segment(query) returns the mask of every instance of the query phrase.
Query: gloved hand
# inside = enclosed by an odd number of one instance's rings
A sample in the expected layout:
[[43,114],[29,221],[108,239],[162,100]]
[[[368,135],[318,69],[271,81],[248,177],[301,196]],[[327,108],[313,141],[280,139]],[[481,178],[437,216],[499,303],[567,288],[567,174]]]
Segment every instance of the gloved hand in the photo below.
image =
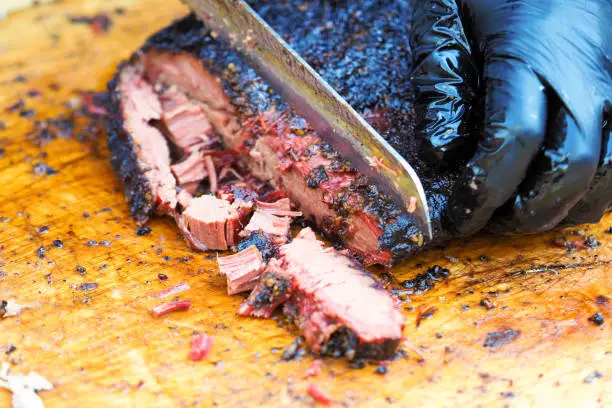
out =
[[455,163],[462,157],[469,159],[456,188],[451,195],[447,217],[451,227],[459,234],[471,234],[488,224],[498,230],[524,233],[548,230],[561,223],[597,222],[612,202],[612,0],[415,0],[411,43],[414,55],[413,81],[417,98],[418,130],[425,139],[425,146],[431,160],[441,163]]

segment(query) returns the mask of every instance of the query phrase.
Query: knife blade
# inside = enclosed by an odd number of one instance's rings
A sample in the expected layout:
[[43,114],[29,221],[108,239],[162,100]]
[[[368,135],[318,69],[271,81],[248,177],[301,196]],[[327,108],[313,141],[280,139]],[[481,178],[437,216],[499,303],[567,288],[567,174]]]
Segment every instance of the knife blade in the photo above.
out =
[[212,32],[226,41],[272,86],[297,113],[304,117],[315,131],[375,185],[415,218],[417,225],[428,238],[432,239],[432,230],[425,193],[418,175],[405,159],[401,156],[305,61],[243,0],[185,0],[192,10]]

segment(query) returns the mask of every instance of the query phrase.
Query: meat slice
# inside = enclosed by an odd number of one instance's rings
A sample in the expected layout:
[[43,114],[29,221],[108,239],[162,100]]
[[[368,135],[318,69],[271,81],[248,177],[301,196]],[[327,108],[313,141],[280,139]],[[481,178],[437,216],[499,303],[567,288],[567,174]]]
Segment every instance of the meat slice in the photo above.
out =
[[[240,308],[238,313],[261,317],[269,317],[275,308],[285,300],[284,313],[292,318],[300,329],[313,352],[326,355],[343,356],[350,358],[387,359],[393,356],[402,338],[404,318],[399,311],[394,299],[384,289],[355,259],[332,248],[324,248],[311,229],[307,228],[299,233],[291,243],[281,246],[278,259],[270,261],[257,286]],[[277,288],[291,288],[291,296]]]
[[252,290],[256,285],[263,270],[264,266],[263,258],[256,246],[252,245],[246,249],[239,252],[233,255],[217,258],[220,273],[226,276],[227,280],[227,289],[230,296],[242,292]]
[[339,252],[332,248],[324,248],[311,229],[306,228],[290,243],[281,247],[280,252],[285,269],[293,278],[295,287],[294,294],[289,302],[284,306],[285,313],[294,317],[296,323],[303,333],[307,342],[315,353],[328,354],[343,354],[349,357],[380,359],[390,359],[401,341],[404,324],[404,318],[399,311],[394,300],[382,287],[356,260]]
[[170,171],[170,151],[166,140],[161,132],[151,124],[151,121],[159,119],[162,111],[159,101],[151,85],[143,79],[143,65],[125,65],[117,78],[116,88],[113,94],[120,115],[114,120],[116,127],[109,137],[109,145],[112,153],[111,162],[116,172],[126,187],[125,194],[133,214],[140,223],[145,223],[153,213],[165,214],[174,209],[176,205],[176,182]]
[[275,202],[269,203],[260,201],[256,201],[255,211],[251,219],[240,235],[243,237],[249,237],[254,233],[258,231],[264,233],[269,237],[273,244],[279,245],[287,242],[289,238],[289,233],[292,220],[291,217],[297,217],[302,215],[302,212],[291,211],[291,205],[288,198],[284,198]]
[[185,233],[188,241],[191,245],[204,250],[226,250],[237,242],[237,235],[241,230],[245,219],[252,205],[243,202],[231,204],[227,201],[215,197],[211,195],[204,195],[191,200],[188,206],[180,218],[182,222],[179,225]]

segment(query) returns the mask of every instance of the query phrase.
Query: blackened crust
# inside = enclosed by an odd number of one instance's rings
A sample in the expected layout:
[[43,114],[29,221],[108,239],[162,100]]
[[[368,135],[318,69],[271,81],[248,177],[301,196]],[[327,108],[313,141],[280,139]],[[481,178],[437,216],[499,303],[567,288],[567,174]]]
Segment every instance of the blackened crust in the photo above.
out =
[[110,95],[109,120],[107,124],[108,144],[111,155],[111,163],[117,177],[123,183],[125,197],[133,216],[139,224],[145,224],[154,212],[153,194],[149,183],[138,163],[133,147],[133,140],[129,133],[124,129],[123,110],[121,106],[121,95],[118,89],[119,76],[126,63],[122,63],[119,67],[115,76],[108,85]]
[[354,332],[346,328],[342,328],[333,333],[330,337],[329,341],[322,347],[321,354],[326,356],[337,357],[343,356],[350,357],[350,360],[391,360],[394,356],[400,344],[401,339],[385,339],[377,343],[360,341]]

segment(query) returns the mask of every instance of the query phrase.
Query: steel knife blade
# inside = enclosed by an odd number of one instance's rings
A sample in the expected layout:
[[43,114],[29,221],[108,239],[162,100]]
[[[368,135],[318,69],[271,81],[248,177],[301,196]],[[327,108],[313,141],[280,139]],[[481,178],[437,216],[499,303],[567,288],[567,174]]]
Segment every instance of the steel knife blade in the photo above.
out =
[[428,239],[432,239],[432,230],[425,193],[418,175],[405,159],[397,152],[304,60],[243,0],[185,0],[191,9],[204,23],[206,27],[231,45],[257,73],[271,85],[297,113],[305,118],[315,131],[344,157],[362,174],[415,218],[417,225]]

